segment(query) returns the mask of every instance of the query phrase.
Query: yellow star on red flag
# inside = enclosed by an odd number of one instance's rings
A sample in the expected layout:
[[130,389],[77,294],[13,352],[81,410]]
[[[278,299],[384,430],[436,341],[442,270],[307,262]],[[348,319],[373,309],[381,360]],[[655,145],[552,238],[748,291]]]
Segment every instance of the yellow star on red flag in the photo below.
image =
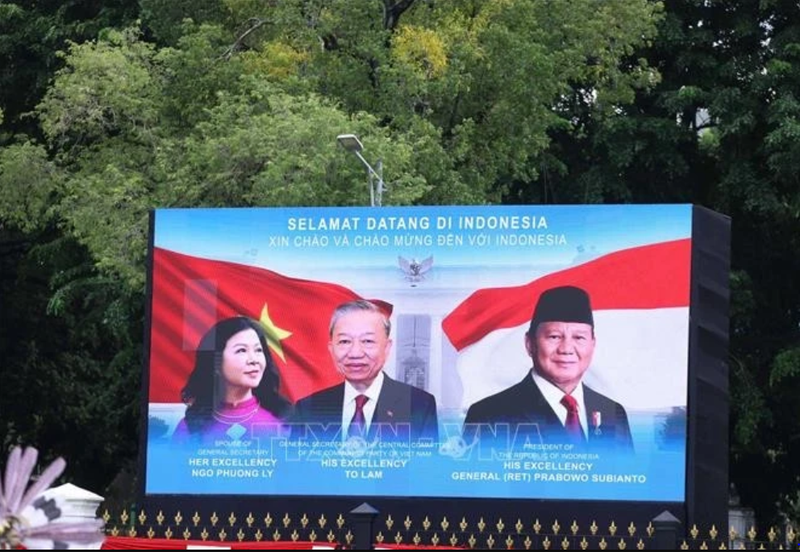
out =
[[293,334],[277,326],[270,317],[267,303],[264,303],[260,317],[260,322],[264,328],[269,347],[285,362],[285,359],[281,343],[282,340],[289,337]]

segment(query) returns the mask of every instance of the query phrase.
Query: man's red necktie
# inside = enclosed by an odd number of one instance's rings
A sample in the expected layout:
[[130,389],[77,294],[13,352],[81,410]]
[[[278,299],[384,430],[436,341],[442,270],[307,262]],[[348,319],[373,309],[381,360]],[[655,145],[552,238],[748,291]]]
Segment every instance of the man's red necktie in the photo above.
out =
[[355,397],[356,410],[348,428],[348,437],[364,437],[364,431],[366,424],[366,420],[364,412],[364,406],[370,398],[362,394]]
[[584,435],[581,426],[578,404],[575,398],[566,393],[560,402],[567,410],[567,415],[565,423],[565,428],[572,441],[576,443],[580,443],[584,441]]

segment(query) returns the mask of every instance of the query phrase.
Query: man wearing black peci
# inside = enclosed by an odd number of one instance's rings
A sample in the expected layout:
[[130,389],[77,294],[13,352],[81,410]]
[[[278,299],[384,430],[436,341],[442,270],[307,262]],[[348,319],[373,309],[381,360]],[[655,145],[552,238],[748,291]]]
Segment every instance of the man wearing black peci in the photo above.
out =
[[570,443],[579,448],[608,448],[616,451],[633,452],[633,446],[627,415],[623,406],[583,384],[583,376],[590,366],[595,347],[594,320],[588,293],[579,287],[563,286],[550,289],[542,293],[535,307],[529,329],[525,336],[525,347],[532,360],[532,369],[520,383],[475,403],[468,409],[463,434],[468,445],[476,440],[512,443],[515,450],[524,449],[526,444],[548,443]]

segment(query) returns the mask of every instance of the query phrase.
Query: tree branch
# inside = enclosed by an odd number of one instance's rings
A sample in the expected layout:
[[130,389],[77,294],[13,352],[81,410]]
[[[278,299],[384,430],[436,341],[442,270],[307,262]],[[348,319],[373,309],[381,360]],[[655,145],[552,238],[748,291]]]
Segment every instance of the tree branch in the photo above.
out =
[[385,30],[393,31],[396,27],[398,25],[400,16],[412,6],[415,0],[400,0],[395,2],[391,0],[384,0],[384,20],[383,24]]
[[232,45],[227,48],[220,58],[229,61],[233,54],[241,48],[243,43],[246,38],[258,29],[268,23],[269,20],[257,18],[250,18],[248,21],[249,27],[240,35],[236,39]]

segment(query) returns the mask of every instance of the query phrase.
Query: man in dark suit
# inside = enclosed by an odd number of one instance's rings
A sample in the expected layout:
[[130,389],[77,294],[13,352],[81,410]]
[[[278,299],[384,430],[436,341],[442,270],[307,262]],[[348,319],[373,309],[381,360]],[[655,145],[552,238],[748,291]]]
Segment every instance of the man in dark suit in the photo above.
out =
[[371,442],[381,441],[410,442],[428,438],[435,443],[438,439],[438,424],[435,398],[431,394],[412,386],[392,379],[382,371],[392,345],[390,337],[391,324],[378,307],[368,301],[358,300],[339,305],[331,318],[329,350],[337,369],[346,378],[343,383],[317,392],[296,402],[292,435],[292,439],[310,439],[328,441],[359,437]]
[[468,410],[464,426],[464,437],[467,444],[480,440],[516,450],[525,450],[527,444],[571,443],[580,448],[604,448],[632,453],[633,447],[627,414],[621,405],[586,386],[581,380],[592,361],[595,346],[594,323],[589,296],[585,290],[570,286],[551,288],[540,295],[524,343],[533,364],[532,370],[520,383],[475,403]]

